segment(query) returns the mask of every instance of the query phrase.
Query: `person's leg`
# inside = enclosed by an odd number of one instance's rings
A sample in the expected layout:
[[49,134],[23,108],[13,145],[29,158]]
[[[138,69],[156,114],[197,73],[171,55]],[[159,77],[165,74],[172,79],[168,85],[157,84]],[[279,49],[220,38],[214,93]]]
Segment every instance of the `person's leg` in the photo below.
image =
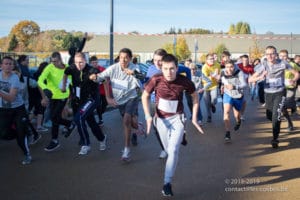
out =
[[205,104],[207,116],[208,118],[207,117],[207,122],[211,122],[211,98],[210,91],[205,91],[203,97]]
[[167,161],[166,162],[164,180],[164,187],[171,184],[177,165],[179,156],[179,150],[182,139],[184,132],[184,126],[182,122],[180,114],[163,120],[163,124],[164,122],[168,131],[163,133],[167,136],[167,144],[166,148],[168,155]]
[[274,94],[273,95],[273,99],[272,103],[273,108],[272,113],[272,129],[273,137],[272,144],[273,148],[277,148],[278,146],[278,137],[280,132],[280,128],[281,122],[279,119],[280,112],[278,111],[282,102],[282,93],[276,93]]
[[203,93],[199,93],[198,95],[199,99],[199,103],[198,101],[199,104],[198,115],[197,117],[199,122],[200,121],[202,123],[203,118],[201,106],[201,100],[203,96]]
[[28,120],[27,112],[25,108],[25,106],[20,106],[22,107],[15,108],[14,121],[16,125],[17,138],[17,142],[23,153],[25,157],[23,161],[22,160],[22,164],[30,164],[31,162],[31,158],[28,143]]

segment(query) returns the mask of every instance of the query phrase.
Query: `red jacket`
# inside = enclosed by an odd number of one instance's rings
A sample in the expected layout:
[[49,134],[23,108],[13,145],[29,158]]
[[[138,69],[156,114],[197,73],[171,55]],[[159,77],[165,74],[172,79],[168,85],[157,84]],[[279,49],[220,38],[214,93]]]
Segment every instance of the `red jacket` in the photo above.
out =
[[[105,85],[101,84],[100,83],[99,88],[100,95],[104,95],[105,97],[105,91],[104,86]],[[99,65],[98,68],[100,72],[102,72],[106,69],[105,68]]]
[[249,75],[254,73],[254,67],[252,65],[248,64],[247,66],[243,66],[243,64],[241,63],[238,64],[239,69],[243,71],[245,74]]

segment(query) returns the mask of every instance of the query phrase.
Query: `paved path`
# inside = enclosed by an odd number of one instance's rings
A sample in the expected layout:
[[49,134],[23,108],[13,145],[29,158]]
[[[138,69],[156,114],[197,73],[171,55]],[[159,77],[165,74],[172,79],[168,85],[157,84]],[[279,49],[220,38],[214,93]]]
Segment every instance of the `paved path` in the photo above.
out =
[[[15,141],[0,141],[0,200],[7,200],[92,200],[96,199],[111,200],[150,200],[165,199],[161,194],[164,165],[164,161],[157,158],[160,150],[154,134],[145,139],[139,137],[139,145],[132,148],[132,163],[124,164],[120,159],[123,142],[122,128],[118,111],[114,110],[104,115],[105,123],[104,129],[109,138],[107,151],[101,153],[98,149],[98,143],[92,135],[92,150],[88,156],[79,156],[78,136],[74,134],[67,139],[60,135],[61,146],[59,150],[49,153],[42,150],[49,141],[50,134],[44,134],[40,142],[31,147],[33,161],[31,165],[25,166],[20,165],[21,154]],[[288,123],[282,122],[282,133],[280,137],[280,149],[274,149],[270,148],[271,132],[271,124],[264,118],[264,110],[254,102],[250,102],[247,111],[246,121],[237,132],[232,134],[232,144],[224,144],[224,135],[221,107],[218,103],[217,112],[213,117],[213,122],[205,125],[206,135],[195,134],[195,129],[189,124],[187,129],[188,135],[188,145],[181,148],[179,162],[173,183],[173,189],[175,196],[171,199],[188,200],[215,200],[220,199],[236,200],[253,199],[257,200],[280,199],[300,199],[300,125],[298,116],[294,117],[296,130],[291,134],[284,131]],[[139,119],[143,119],[142,113]]]

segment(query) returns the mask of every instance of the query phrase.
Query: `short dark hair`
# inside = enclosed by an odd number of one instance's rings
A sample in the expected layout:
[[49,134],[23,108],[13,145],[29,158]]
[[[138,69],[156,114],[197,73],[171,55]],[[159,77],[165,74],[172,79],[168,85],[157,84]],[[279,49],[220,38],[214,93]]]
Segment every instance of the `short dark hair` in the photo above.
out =
[[26,60],[28,56],[26,55],[20,55],[18,58],[17,62],[20,63]]
[[119,51],[119,55],[121,53],[126,53],[131,59],[132,57],[132,51],[128,48],[123,48]]
[[169,62],[174,62],[177,68],[178,64],[178,59],[172,54],[167,54],[162,57],[162,62],[171,63]]
[[167,54],[167,51],[164,49],[160,48],[160,49],[155,50],[154,55],[156,55],[163,56]]
[[95,56],[91,56],[90,61],[97,61],[99,59]]

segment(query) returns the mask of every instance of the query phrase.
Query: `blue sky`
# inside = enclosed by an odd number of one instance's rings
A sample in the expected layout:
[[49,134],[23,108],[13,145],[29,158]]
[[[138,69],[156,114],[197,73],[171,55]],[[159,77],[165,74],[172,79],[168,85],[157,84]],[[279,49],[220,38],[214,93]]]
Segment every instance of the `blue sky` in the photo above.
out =
[[[174,0],[170,1],[166,0],[114,0],[114,32],[120,32],[125,33],[133,31],[150,34],[161,33],[168,30],[172,27],[184,29],[197,28],[201,28],[211,30],[217,32],[222,31],[227,32],[229,28],[230,24],[235,24],[240,21],[249,23],[252,31],[259,34],[263,34],[270,31],[276,34],[300,34],[300,1],[292,0],[242,0]],[[14,25],[23,20],[33,20],[40,26],[41,31],[55,29],[63,29],[67,31],[78,31],[89,32],[97,34],[105,34],[109,33],[110,19],[110,0],[59,0],[44,1],[42,0],[28,0],[24,1],[16,0],[2,0],[0,10],[0,37],[7,36]]]

